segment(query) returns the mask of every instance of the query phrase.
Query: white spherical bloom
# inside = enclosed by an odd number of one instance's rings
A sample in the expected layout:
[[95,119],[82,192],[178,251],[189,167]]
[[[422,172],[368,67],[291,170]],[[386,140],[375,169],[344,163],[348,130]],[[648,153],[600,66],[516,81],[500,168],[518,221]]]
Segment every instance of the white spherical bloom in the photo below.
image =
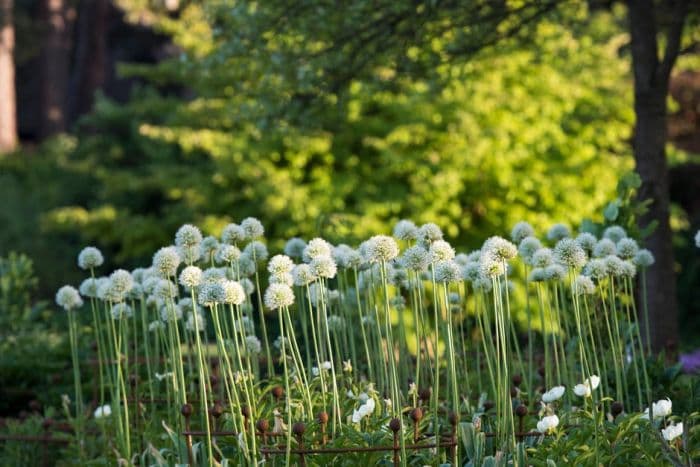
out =
[[186,287],[190,288],[194,288],[198,286],[202,283],[202,271],[199,267],[195,266],[188,266],[182,270],[180,274],[179,279],[180,284]]
[[545,268],[541,268],[537,267],[533,269],[532,270],[528,277],[528,281],[533,282],[543,282],[547,280],[548,280],[547,273]]
[[245,301],[246,297],[245,291],[240,283],[235,281],[227,280],[221,283],[224,293],[223,303],[237,305],[241,305]]
[[574,294],[579,295],[588,295],[595,294],[596,288],[590,277],[582,275],[578,275],[574,281],[573,290]]
[[284,253],[289,256],[295,259],[300,260],[302,259],[304,250],[307,246],[306,242],[302,239],[297,237],[293,237],[287,241],[284,247]]
[[545,268],[545,275],[547,280],[564,281],[567,277],[567,271],[562,265],[554,263],[550,265]]
[[242,254],[240,250],[236,246],[225,243],[221,243],[218,247],[215,256],[216,261],[219,263],[223,263],[230,264],[238,261]]
[[144,279],[149,275],[148,270],[149,269],[141,268],[136,268],[131,271],[131,275],[133,279],[136,283],[142,284]]
[[262,243],[258,241],[251,241],[244,249],[242,253],[257,262],[261,262],[265,261],[268,257],[268,251],[266,246]]
[[210,262],[215,255],[218,249],[219,243],[215,237],[211,236],[206,236],[202,241],[199,246],[199,251],[200,255],[205,261]]
[[248,254],[242,254],[238,261],[237,266],[237,270],[240,275],[244,277],[248,277],[254,275],[257,269],[257,265],[253,260]]
[[614,243],[616,243],[627,236],[625,229],[617,225],[606,228],[603,234],[603,238],[610,239]]
[[572,269],[578,269],[584,266],[587,260],[587,256],[583,248],[574,240],[570,238],[566,238],[558,241],[554,249],[554,256],[556,261],[565,266]]
[[208,268],[202,272],[201,283],[221,283],[227,279],[226,268],[218,268],[212,267]]
[[399,253],[399,249],[395,239],[389,236],[383,235],[376,235],[369,239],[368,248],[369,246],[368,255],[371,262],[387,262],[392,260],[397,257]]
[[[187,318],[185,325],[186,329],[194,332],[198,330],[203,333],[206,329],[206,321],[203,315],[198,312],[196,313],[190,313]],[[194,321],[196,316],[196,322]]]
[[320,256],[331,257],[333,249],[331,244],[325,240],[321,238],[314,238],[309,242],[304,250],[302,255],[305,262],[309,262],[313,259]]
[[158,283],[161,279],[159,276],[150,276],[145,278],[142,284],[144,292],[148,294],[152,294],[154,290]]
[[198,300],[199,304],[208,307],[212,307],[216,304],[224,303],[225,297],[225,292],[223,284],[219,282],[205,282],[201,287],[199,291]]
[[467,265],[470,261],[469,257],[466,253],[460,253],[455,255],[454,260],[456,263],[463,267]]
[[245,339],[246,343],[245,343],[247,351],[252,355],[257,355],[261,353],[261,342],[256,336],[252,335],[248,335]]
[[665,428],[661,430],[663,436],[665,440],[670,442],[682,435],[684,430],[682,422],[677,424],[672,424]]
[[577,244],[586,251],[587,255],[592,255],[595,246],[598,240],[593,234],[587,232],[583,232],[578,235],[576,239]]
[[95,247],[88,246],[81,251],[78,256],[78,264],[80,268],[86,270],[95,268],[101,266],[104,262],[104,258],[100,250]]
[[504,261],[495,255],[494,255],[492,251],[486,251],[481,255],[480,262],[480,275],[489,278],[501,276],[506,272]]
[[584,274],[588,276],[598,280],[602,279],[607,276],[608,273],[606,261],[603,259],[598,258],[590,260],[584,268]]
[[625,271],[625,267],[624,263],[621,259],[614,255],[610,255],[604,258],[606,269],[608,274],[614,277],[620,277],[624,275]]
[[300,264],[295,266],[292,270],[292,276],[294,285],[302,287],[314,282],[317,278],[311,267],[307,264]]
[[565,386],[556,386],[546,392],[542,396],[542,401],[546,403],[550,403],[560,399],[564,395],[565,391]]
[[430,255],[428,251],[421,246],[414,246],[405,250],[399,262],[407,269],[415,271],[422,271],[426,270],[430,262]]
[[292,274],[288,273],[284,273],[286,274],[275,275],[271,275],[269,278],[269,283],[280,283],[285,284],[291,287],[294,285],[294,280]]
[[242,278],[239,282],[242,286],[247,296],[251,295],[255,290],[255,286],[251,280],[247,278]]
[[78,290],[71,286],[65,285],[58,290],[55,297],[56,303],[65,310],[69,311],[76,308],[80,308],[83,304],[83,302],[79,294]]
[[274,309],[291,306],[294,302],[295,299],[293,290],[288,285],[276,283],[278,284],[270,284],[264,294],[264,301],[267,308]]
[[285,255],[275,255],[269,260],[267,268],[269,273],[273,275],[283,275],[291,273],[294,267],[294,264],[291,258]]
[[84,297],[93,298],[97,298],[98,288],[98,283],[97,279],[89,278],[84,280],[79,287],[80,294]]
[[134,283],[134,284],[128,294],[127,292],[126,298],[132,300],[139,300],[143,298],[143,290],[142,286],[138,283]]
[[582,397],[590,397],[591,395],[591,388],[588,386],[584,384],[578,384],[574,386],[573,391],[577,396]]
[[183,316],[183,309],[179,306],[174,306],[168,305],[160,308],[160,316],[162,321],[164,322],[181,320]]
[[526,238],[534,235],[534,230],[530,224],[524,221],[520,221],[514,225],[511,231],[511,238],[514,243],[519,244],[522,240]]
[[157,332],[163,330],[165,330],[165,326],[162,321],[153,321],[149,323],[148,327],[148,331],[151,332]]
[[328,329],[331,331],[338,332],[342,331],[345,327],[345,321],[343,317],[336,315],[332,315],[328,317]]
[[169,280],[161,279],[156,285],[153,290],[153,295],[157,298],[161,300],[170,300],[176,298],[178,295],[178,288],[176,284]]
[[[653,411],[653,415],[655,419],[669,416],[672,412],[672,401],[667,398],[666,399],[662,399],[653,403],[652,406]],[[647,408],[644,413],[642,417],[648,419],[649,417],[649,408]]]
[[223,230],[221,236],[221,241],[226,244],[235,245],[242,242],[246,240],[246,235],[243,229],[240,225],[233,223],[226,225]]
[[261,222],[257,219],[253,217],[248,217],[242,221],[240,225],[245,235],[247,240],[254,240],[259,238],[264,235],[264,228]]
[[408,272],[404,269],[400,267],[389,267],[388,270],[388,279],[389,283],[397,287],[408,289],[408,282]]
[[329,279],[335,277],[337,271],[337,267],[333,259],[329,256],[318,256],[313,258],[309,264],[314,274],[318,277],[325,278]]
[[112,282],[107,278],[103,278],[98,281],[97,297],[102,300],[113,303],[119,302],[125,300],[125,294],[121,293],[112,286]]
[[455,251],[452,247],[447,241],[441,240],[436,240],[430,244],[429,253],[431,258],[431,262],[439,262],[452,260],[455,256]]
[[541,433],[549,433],[555,430],[559,424],[559,419],[557,415],[549,415],[551,416],[546,416],[541,419],[537,424],[537,430]]
[[619,257],[626,260],[630,260],[634,258],[639,250],[638,244],[634,239],[628,238],[623,238],[617,242],[616,248],[616,252]]
[[408,220],[401,220],[394,226],[393,233],[394,237],[400,240],[416,240],[418,233],[418,228],[412,221]]
[[504,261],[514,258],[518,253],[517,247],[509,241],[499,236],[493,236],[485,241],[481,249],[482,255],[488,253],[494,256],[499,260]]
[[199,260],[202,255],[201,248],[201,244],[191,247],[185,246],[181,246],[177,247],[177,250],[182,262],[187,264],[191,264]]
[[556,242],[562,239],[570,236],[570,231],[568,227],[564,224],[559,223],[554,225],[548,230],[547,235],[547,239],[553,242]]
[[623,260],[622,263],[622,276],[631,278],[635,277],[637,270],[636,265],[631,261]]
[[122,269],[118,269],[113,272],[109,277],[113,291],[123,296],[129,293],[133,287],[134,283],[133,279],[131,276],[130,272]]
[[541,248],[534,252],[531,259],[531,265],[537,268],[544,268],[554,263],[554,259],[553,254],[551,249],[547,248]]
[[125,319],[131,318],[133,315],[133,311],[130,306],[122,302],[123,303],[118,303],[112,306],[111,311],[112,319],[116,320]]
[[420,242],[426,246],[437,240],[441,240],[443,238],[443,234],[439,226],[433,223],[425,223],[418,229],[417,238]]
[[176,276],[177,269],[181,261],[178,251],[175,247],[170,246],[168,247],[164,247],[160,249],[154,254],[153,261],[153,269],[161,278],[167,278]]
[[640,249],[637,253],[634,258],[634,263],[638,266],[642,268],[648,267],[654,264],[655,260],[654,256],[649,250],[645,249]]
[[435,268],[435,275],[436,281],[449,283],[450,282],[459,282],[462,278],[461,269],[459,265],[453,261],[449,260],[450,261],[443,261],[436,263]]
[[480,276],[480,268],[478,262],[468,262],[462,269],[462,279],[473,283],[478,280],[479,280]]
[[98,419],[112,415],[111,406],[107,404],[97,408],[94,412],[94,419]]
[[597,258],[603,258],[607,256],[616,254],[617,249],[615,243],[611,240],[607,238],[604,238],[597,242],[593,250],[593,256]]
[[[193,312],[194,308],[192,300],[189,296],[184,298],[180,299],[177,304],[177,306],[181,311],[183,314],[187,314]],[[201,309],[197,304],[197,309],[201,311]]]
[[542,248],[542,245],[538,238],[532,236],[528,236],[523,239],[520,243],[518,248],[518,252],[521,257],[525,263],[531,265],[534,253]]
[[202,241],[202,235],[200,230],[196,226],[189,224],[185,224],[180,227],[176,233],[175,238],[175,245],[179,247],[191,247],[198,246]]

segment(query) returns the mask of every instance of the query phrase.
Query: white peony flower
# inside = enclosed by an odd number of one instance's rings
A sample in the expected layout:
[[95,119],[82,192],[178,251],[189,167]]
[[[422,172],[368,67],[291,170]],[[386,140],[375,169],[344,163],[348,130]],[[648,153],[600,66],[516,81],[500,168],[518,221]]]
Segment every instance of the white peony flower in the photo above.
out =
[[[654,418],[660,418],[668,416],[672,413],[672,401],[668,398],[652,403],[653,414]],[[649,408],[646,408],[642,418],[649,419]]]
[[551,389],[542,395],[542,401],[546,403],[550,403],[559,399],[562,397],[565,391],[565,386],[556,386]]
[[679,423],[677,424],[672,424],[665,428],[661,430],[663,436],[666,441],[672,441],[683,434],[683,423]]
[[557,415],[553,415],[549,416],[544,416],[537,424],[537,430],[542,433],[549,433],[553,431],[557,427],[559,423],[559,419]]

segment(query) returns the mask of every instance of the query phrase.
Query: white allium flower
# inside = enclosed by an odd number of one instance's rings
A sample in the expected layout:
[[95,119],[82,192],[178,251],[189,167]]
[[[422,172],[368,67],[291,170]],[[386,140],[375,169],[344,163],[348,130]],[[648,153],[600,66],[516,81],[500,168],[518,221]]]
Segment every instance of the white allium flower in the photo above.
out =
[[523,239],[520,243],[518,248],[518,252],[521,257],[526,264],[532,264],[532,258],[535,252],[542,248],[542,245],[538,238],[532,236],[528,236]]
[[69,311],[76,308],[80,308],[83,304],[83,302],[78,292],[73,286],[65,285],[58,290],[55,298],[57,305],[61,306],[64,310]]
[[463,253],[455,254],[454,261],[463,267],[467,265],[470,261],[469,257],[467,254]]
[[485,251],[481,256],[479,265],[480,269],[480,275],[487,278],[497,277],[503,275],[506,271],[504,262],[496,256],[490,251]]
[[511,231],[511,238],[514,243],[519,244],[526,238],[534,235],[534,230],[530,224],[524,221],[520,221],[514,225]]
[[504,238],[497,236],[493,236],[486,240],[483,245],[481,251],[482,256],[485,254],[491,254],[501,261],[507,261],[518,255],[518,249],[514,244]]
[[565,391],[565,386],[556,386],[551,389],[542,395],[542,401],[546,403],[550,403],[554,401],[558,400],[564,395]]
[[607,238],[604,238],[597,242],[593,250],[593,256],[597,258],[602,258],[607,256],[616,254],[616,244],[611,240]]
[[199,305],[200,304],[207,307],[212,307],[216,304],[223,303],[225,299],[225,291],[222,283],[218,282],[205,282],[200,288],[198,298]]
[[[196,313],[190,313],[185,324],[186,329],[194,332],[198,330],[203,333],[206,329],[206,321],[203,315],[198,312]],[[197,320],[195,323],[195,315]]]
[[227,279],[226,268],[210,267],[203,271],[201,281],[203,283],[221,283]]
[[537,430],[542,433],[549,433],[555,430],[559,424],[559,419],[557,415],[549,415],[551,416],[546,416],[541,419],[537,424]]
[[268,250],[266,246],[262,243],[258,241],[252,241],[243,249],[243,254],[248,256],[249,258],[253,259],[257,262],[264,262],[268,257]]
[[100,250],[95,247],[88,246],[81,251],[78,256],[78,264],[80,268],[86,270],[95,268],[101,266],[104,262],[104,258]]
[[113,272],[109,277],[111,284],[112,290],[120,295],[125,296],[133,287],[134,282],[131,276],[130,272],[123,269],[118,269]]
[[246,235],[243,229],[240,225],[233,223],[226,225],[223,230],[221,236],[221,241],[226,244],[235,245],[242,242],[246,240]]
[[148,331],[150,332],[154,332],[165,329],[165,326],[162,321],[153,321],[149,323],[148,327]]
[[584,249],[588,255],[593,255],[593,250],[598,240],[594,235],[588,232],[582,232],[577,236],[576,241],[580,247]]
[[565,238],[556,243],[554,250],[554,256],[557,262],[572,269],[578,269],[584,266],[587,260],[586,252],[584,250],[576,241],[570,238]]
[[293,266],[295,267],[292,270],[292,277],[295,285],[300,287],[305,286],[315,281],[317,277],[310,266],[307,264],[301,264]]
[[133,279],[136,283],[142,284],[143,280],[149,275],[149,270],[145,268],[136,268],[131,271],[131,275]]
[[254,240],[259,238],[264,235],[264,228],[261,222],[257,219],[253,217],[249,217],[241,221],[240,227],[242,228],[245,235],[246,239],[250,240]]
[[246,348],[249,353],[253,355],[261,354],[261,341],[254,335],[247,335],[245,341],[246,339]]
[[309,242],[304,250],[302,255],[304,261],[308,263],[313,259],[320,256],[331,257],[333,250],[332,245],[325,240],[321,238],[314,238]]
[[267,268],[269,273],[273,275],[282,275],[291,273],[294,267],[294,264],[291,258],[285,255],[275,255],[269,260]]
[[550,265],[554,262],[554,258],[552,250],[548,248],[541,248],[534,252],[531,259],[531,265],[537,268],[544,268]]
[[119,302],[124,300],[125,296],[112,286],[112,282],[107,278],[102,278],[98,280],[98,284],[97,297],[102,300],[113,303]]
[[183,316],[183,311],[182,307],[178,306],[163,306],[160,310],[160,316],[162,321],[165,322],[172,321],[181,320]]
[[329,279],[335,277],[337,271],[337,267],[333,259],[329,256],[317,256],[312,259],[309,265],[314,274],[318,277],[325,278]]
[[435,265],[435,275],[436,281],[449,283],[450,282],[459,282],[462,278],[461,269],[459,265],[453,261],[450,260],[446,261],[441,261]]
[[606,261],[603,259],[597,258],[592,260],[584,267],[584,274],[598,280],[602,279],[607,276],[608,273]]
[[481,276],[477,281],[472,282],[472,286],[475,291],[479,290],[485,293],[490,293],[493,287],[492,282],[490,278]]
[[609,239],[614,243],[616,243],[627,236],[625,229],[619,226],[614,225],[606,228],[603,234],[603,238]]
[[665,428],[661,430],[663,436],[665,440],[671,442],[676,438],[682,435],[684,430],[682,422],[677,424],[672,424]]
[[389,268],[388,275],[388,280],[392,285],[406,289],[408,288],[408,274],[406,270],[399,267]]
[[625,277],[633,278],[636,274],[637,270],[636,265],[631,261],[623,260],[622,263],[622,276]]
[[248,254],[242,254],[238,261],[237,265],[237,269],[239,273],[242,277],[251,276],[255,274],[257,267],[256,263],[253,260]]
[[[178,301],[177,305],[183,313],[183,314],[187,313],[191,313],[194,309],[192,299],[189,297],[184,297]],[[198,305],[197,308],[198,310],[202,310],[201,309]]]
[[[653,403],[652,406],[653,411],[653,415],[655,419],[669,416],[672,412],[672,401],[668,398],[662,399]],[[649,419],[649,408],[646,408],[642,418]]]
[[616,248],[616,252],[619,257],[626,260],[630,260],[634,258],[639,250],[637,243],[634,239],[630,238],[623,238],[617,242]]
[[158,283],[161,279],[159,276],[149,276],[144,279],[142,284],[144,292],[149,293],[147,294],[152,294],[154,290]]
[[104,405],[97,408],[94,412],[94,418],[97,419],[110,416],[112,414],[111,407],[108,403]]
[[567,278],[567,271],[562,265],[554,263],[550,265],[545,268],[545,275],[548,280],[555,280],[562,281]]
[[218,247],[215,256],[216,261],[220,263],[224,263],[229,264],[238,261],[242,254],[239,248],[233,245],[225,243],[221,243]]
[[196,226],[189,224],[185,224],[180,227],[176,233],[175,238],[175,245],[179,247],[191,247],[198,246],[202,241],[202,235],[200,230]]
[[614,255],[610,255],[604,258],[605,263],[608,274],[615,277],[621,277],[625,272],[625,268],[624,263],[621,259]]
[[199,251],[200,255],[205,261],[210,262],[216,253],[218,249],[219,243],[215,237],[211,236],[206,236],[202,241],[199,246]]
[[304,250],[307,246],[306,242],[302,239],[297,237],[293,237],[287,241],[284,247],[284,253],[289,256],[295,259],[300,260],[302,259]]
[[480,266],[478,262],[468,262],[462,269],[462,279],[472,282],[472,283],[480,279]]
[[547,280],[548,280],[547,275],[546,268],[537,267],[533,269],[532,270],[528,277],[528,281],[533,282],[543,282]]
[[118,303],[112,306],[111,311],[112,318],[115,320],[132,318],[133,312],[130,306],[122,302],[123,303]]
[[98,283],[97,279],[89,278],[82,281],[81,285],[79,286],[79,290],[80,294],[84,297],[93,298],[97,298],[98,288]]
[[408,220],[401,220],[394,226],[393,233],[394,237],[400,240],[416,240],[418,233],[418,228],[412,221]]
[[342,331],[345,327],[345,322],[344,318],[338,315],[332,315],[328,317],[328,329],[331,331],[338,331],[336,332]]
[[561,223],[557,223],[550,228],[547,233],[547,239],[553,242],[556,242],[562,239],[570,236],[570,230],[566,225]]
[[285,284],[291,287],[294,285],[294,279],[291,273],[284,273],[286,274],[275,275],[271,275],[269,278],[269,283],[280,283]]
[[179,283],[186,287],[190,288],[194,288],[200,285],[202,281],[202,271],[199,267],[195,266],[186,266],[181,272],[179,278]]
[[244,289],[242,285],[238,282],[230,280],[227,280],[221,283],[223,290],[224,294],[223,303],[236,305],[240,305],[244,302],[246,298],[246,294]]
[[399,253],[399,249],[395,239],[389,236],[383,235],[376,235],[369,239],[368,248],[369,246],[368,254],[371,262],[387,262],[392,260],[397,257]]
[[353,251],[351,247],[345,244],[341,244],[334,247],[332,253],[332,257],[336,263],[339,268],[343,269],[349,267],[350,256]]
[[155,272],[162,278],[167,278],[176,276],[177,269],[181,261],[178,251],[175,247],[171,246],[167,247],[160,248],[154,255],[153,260],[153,267]]
[[293,290],[287,285],[278,283],[269,285],[264,295],[264,301],[267,308],[274,309],[291,306],[294,302],[295,299]]
[[654,264],[655,260],[654,256],[649,250],[645,249],[640,249],[637,253],[634,258],[634,263],[638,266],[642,268],[648,267]]
[[422,244],[427,245],[437,240],[441,240],[443,238],[443,234],[439,226],[433,223],[425,223],[418,229],[417,238]]
[[588,295],[595,294],[596,288],[590,277],[582,275],[578,275],[574,281],[573,290],[574,294],[579,295]]
[[242,286],[247,296],[251,295],[255,290],[255,286],[251,280],[247,278],[244,278],[239,280],[239,282]]
[[400,260],[401,264],[407,269],[415,271],[422,271],[426,270],[430,262],[430,256],[428,251],[421,246],[414,246],[405,250]]
[[163,300],[175,299],[178,295],[178,288],[176,284],[169,280],[161,279],[156,285],[153,290],[153,295],[157,298]]
[[441,240],[436,240],[430,244],[429,253],[431,258],[431,262],[439,262],[452,260],[455,256],[455,251],[452,247],[447,241]]

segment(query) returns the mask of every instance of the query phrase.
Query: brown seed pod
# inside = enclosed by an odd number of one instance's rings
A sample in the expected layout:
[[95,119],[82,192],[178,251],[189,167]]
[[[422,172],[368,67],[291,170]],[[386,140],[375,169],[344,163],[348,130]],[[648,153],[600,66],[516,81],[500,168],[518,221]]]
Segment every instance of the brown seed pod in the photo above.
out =
[[319,413],[317,418],[318,418],[319,423],[323,424],[327,424],[329,419],[329,416],[327,412],[323,411]]
[[292,430],[294,434],[298,436],[302,436],[304,433],[306,428],[304,423],[302,422],[297,422],[293,424]]
[[415,422],[419,422],[423,417],[423,412],[421,408],[417,407],[412,410],[410,415],[412,420]]
[[397,418],[392,418],[390,422],[389,423],[389,427],[392,431],[396,433],[397,432],[401,429],[401,421]]

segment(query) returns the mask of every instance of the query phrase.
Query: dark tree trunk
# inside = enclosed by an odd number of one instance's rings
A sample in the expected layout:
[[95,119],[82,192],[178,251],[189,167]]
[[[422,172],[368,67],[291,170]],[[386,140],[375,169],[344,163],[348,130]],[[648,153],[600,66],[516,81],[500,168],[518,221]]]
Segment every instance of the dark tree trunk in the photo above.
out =
[[629,8],[632,56],[633,60],[636,122],[634,136],[634,153],[637,171],[643,183],[639,193],[640,200],[651,199],[649,210],[640,220],[642,226],[655,222],[657,226],[645,243],[654,255],[657,262],[647,270],[648,298],[652,346],[657,351],[665,348],[674,350],[678,342],[678,320],[672,237],[669,219],[670,211],[668,171],[665,150],[667,135],[666,119],[667,109],[666,103],[670,73],[677,57],[685,14],[685,0],[677,1],[673,11],[672,22],[667,32],[666,47],[662,60],[658,56],[656,13],[653,0],[629,0]]
[[72,121],[91,110],[93,105],[95,92],[103,86],[106,78],[107,60],[107,41],[109,6],[108,0],[82,0],[79,6],[76,40],[75,63],[70,85],[70,116]]
[[14,46],[13,0],[0,0],[0,152],[9,151],[15,148],[17,144],[17,125],[14,58],[13,56]]
[[41,76],[39,137],[43,139],[66,129],[66,113],[70,55],[71,20],[65,0],[41,0],[40,9],[40,16],[44,30],[44,39],[41,54]]

